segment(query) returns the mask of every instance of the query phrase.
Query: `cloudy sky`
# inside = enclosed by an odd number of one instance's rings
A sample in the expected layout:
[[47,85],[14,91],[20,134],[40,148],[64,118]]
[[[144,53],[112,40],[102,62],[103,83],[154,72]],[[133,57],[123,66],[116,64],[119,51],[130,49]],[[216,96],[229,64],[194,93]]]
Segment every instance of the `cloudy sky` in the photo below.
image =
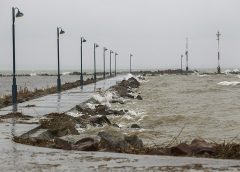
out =
[[[129,68],[129,54],[133,52],[133,68],[176,68],[180,66],[180,55],[184,53],[185,49],[185,38],[189,37],[189,64],[190,68],[208,68],[217,66],[217,47],[216,34],[218,30],[221,32],[221,66],[236,68],[240,66],[240,0],[0,0],[0,70],[11,70],[12,64],[11,6],[16,6],[24,13],[24,17],[16,19],[16,54],[17,70],[50,69],[56,69],[57,63],[56,26],[62,26],[66,32],[60,39],[60,48],[61,68],[77,70],[80,68],[80,37],[83,36],[88,40],[84,45],[84,69],[92,69],[93,63],[93,46],[94,42],[98,43],[101,47],[97,49],[97,65],[98,69],[102,68],[103,45],[119,53],[118,60],[118,68]],[[109,65],[109,52],[107,52],[107,68]]]

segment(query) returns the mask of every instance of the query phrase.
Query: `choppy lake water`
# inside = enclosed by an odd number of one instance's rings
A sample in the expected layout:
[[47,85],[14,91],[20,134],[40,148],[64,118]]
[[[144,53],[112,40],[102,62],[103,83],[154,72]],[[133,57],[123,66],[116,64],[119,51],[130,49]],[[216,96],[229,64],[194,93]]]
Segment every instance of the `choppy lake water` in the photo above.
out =
[[[127,109],[130,111],[127,115],[115,117],[110,117],[112,122],[122,126],[121,131],[124,133],[137,133],[144,143],[150,145],[168,145],[173,138],[178,136],[178,141],[190,141],[195,138],[201,138],[218,142],[233,140],[239,142],[240,126],[240,110],[239,106],[240,94],[240,80],[238,75],[162,75],[160,76],[146,77],[146,81],[143,81],[139,90],[144,100],[128,100],[125,105],[113,104],[111,108],[123,109]],[[87,134],[91,134],[100,130],[96,128],[93,128],[82,132]],[[142,129],[133,129],[127,128],[135,123],[140,125]],[[114,131],[119,129],[108,128],[107,126],[103,129],[107,128]],[[181,132],[180,136],[177,135]]]
[[[116,104],[112,104],[112,108],[121,109],[128,109],[129,111],[127,115],[116,117],[110,117],[113,123],[120,125],[123,132],[128,133],[138,133],[145,143],[150,144],[167,144],[181,132],[177,140],[186,141],[190,141],[195,138],[199,137],[215,141],[230,141],[233,139],[240,141],[239,137],[240,131],[240,110],[239,106],[240,94],[240,80],[239,75],[171,75],[149,76],[142,82],[139,90],[144,100],[128,100],[126,104],[122,105]],[[38,88],[45,88],[56,84],[56,76],[32,76],[30,77],[18,77],[18,87],[27,87],[31,89]],[[0,77],[0,95],[11,93],[11,87],[12,77]],[[78,80],[80,76],[62,75],[62,82],[72,82]],[[99,128],[93,128],[85,131],[80,131],[88,134],[98,132]],[[127,128],[136,122],[142,128],[134,130]]]

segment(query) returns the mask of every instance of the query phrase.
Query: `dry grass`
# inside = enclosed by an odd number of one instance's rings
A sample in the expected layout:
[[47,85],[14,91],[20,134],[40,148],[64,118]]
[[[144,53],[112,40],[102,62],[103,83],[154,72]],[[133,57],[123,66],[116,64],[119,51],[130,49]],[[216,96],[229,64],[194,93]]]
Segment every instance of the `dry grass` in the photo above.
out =
[[240,159],[240,144],[236,143],[228,143],[216,144],[215,142],[215,148],[217,153],[214,158],[229,159]]

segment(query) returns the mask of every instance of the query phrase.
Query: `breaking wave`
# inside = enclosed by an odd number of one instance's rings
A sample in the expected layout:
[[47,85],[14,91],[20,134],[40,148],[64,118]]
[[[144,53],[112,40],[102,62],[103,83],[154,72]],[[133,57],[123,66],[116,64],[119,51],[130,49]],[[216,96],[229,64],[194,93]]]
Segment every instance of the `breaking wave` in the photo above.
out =
[[72,72],[63,72],[62,75],[68,75]]
[[37,76],[37,73],[30,73],[30,76]]
[[227,81],[222,81],[224,82],[219,82],[218,85],[229,86],[233,86],[240,85],[240,81],[229,81],[231,82]]

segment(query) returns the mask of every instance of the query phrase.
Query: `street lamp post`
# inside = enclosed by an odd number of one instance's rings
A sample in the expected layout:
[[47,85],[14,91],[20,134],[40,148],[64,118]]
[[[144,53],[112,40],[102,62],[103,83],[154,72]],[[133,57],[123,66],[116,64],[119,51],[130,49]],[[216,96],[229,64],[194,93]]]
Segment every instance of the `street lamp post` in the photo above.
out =
[[131,64],[132,66],[132,56],[134,55],[130,54],[130,74],[132,70]]
[[108,50],[105,46],[103,49],[103,65],[104,69],[103,73],[103,77],[105,80],[105,74],[106,76],[105,71],[105,52]]
[[95,43],[94,44],[94,82],[96,83],[97,78],[96,77],[96,48],[100,46],[99,45]]
[[112,76],[111,67],[111,55],[113,52],[114,51],[110,50],[110,78]]
[[57,27],[57,50],[58,60],[57,58],[58,62],[58,71],[57,86],[57,91],[60,92],[61,92],[61,86],[60,71],[60,66],[59,51],[59,36],[60,34],[64,34],[65,33],[62,29],[61,27]]
[[218,31],[217,35],[218,47],[218,62],[217,73],[220,74],[221,73],[220,62],[220,46],[219,45],[220,41],[220,37],[221,35],[219,31]]
[[[16,72],[15,57],[15,17],[22,17],[23,15],[22,11],[21,13],[20,10],[16,7],[12,7],[12,39],[13,43],[12,41],[13,45],[13,77],[12,92],[12,103],[15,104],[17,103],[17,92],[16,77]],[[15,14],[15,10],[17,9],[18,10],[17,14]]]
[[83,38],[85,37],[81,37],[81,65],[80,78],[80,84],[82,88],[83,84],[83,72],[82,67],[83,69],[82,64],[82,45],[85,41],[86,43],[86,39]]
[[182,60],[184,56],[182,54],[181,57],[181,75],[183,73],[182,66]]
[[186,53],[185,51],[186,59],[186,71],[187,73],[189,69],[188,64],[188,54],[189,56],[188,52],[189,54],[188,49],[188,38],[186,38]]
[[117,75],[116,68],[116,56],[119,54],[115,52],[115,77]]

